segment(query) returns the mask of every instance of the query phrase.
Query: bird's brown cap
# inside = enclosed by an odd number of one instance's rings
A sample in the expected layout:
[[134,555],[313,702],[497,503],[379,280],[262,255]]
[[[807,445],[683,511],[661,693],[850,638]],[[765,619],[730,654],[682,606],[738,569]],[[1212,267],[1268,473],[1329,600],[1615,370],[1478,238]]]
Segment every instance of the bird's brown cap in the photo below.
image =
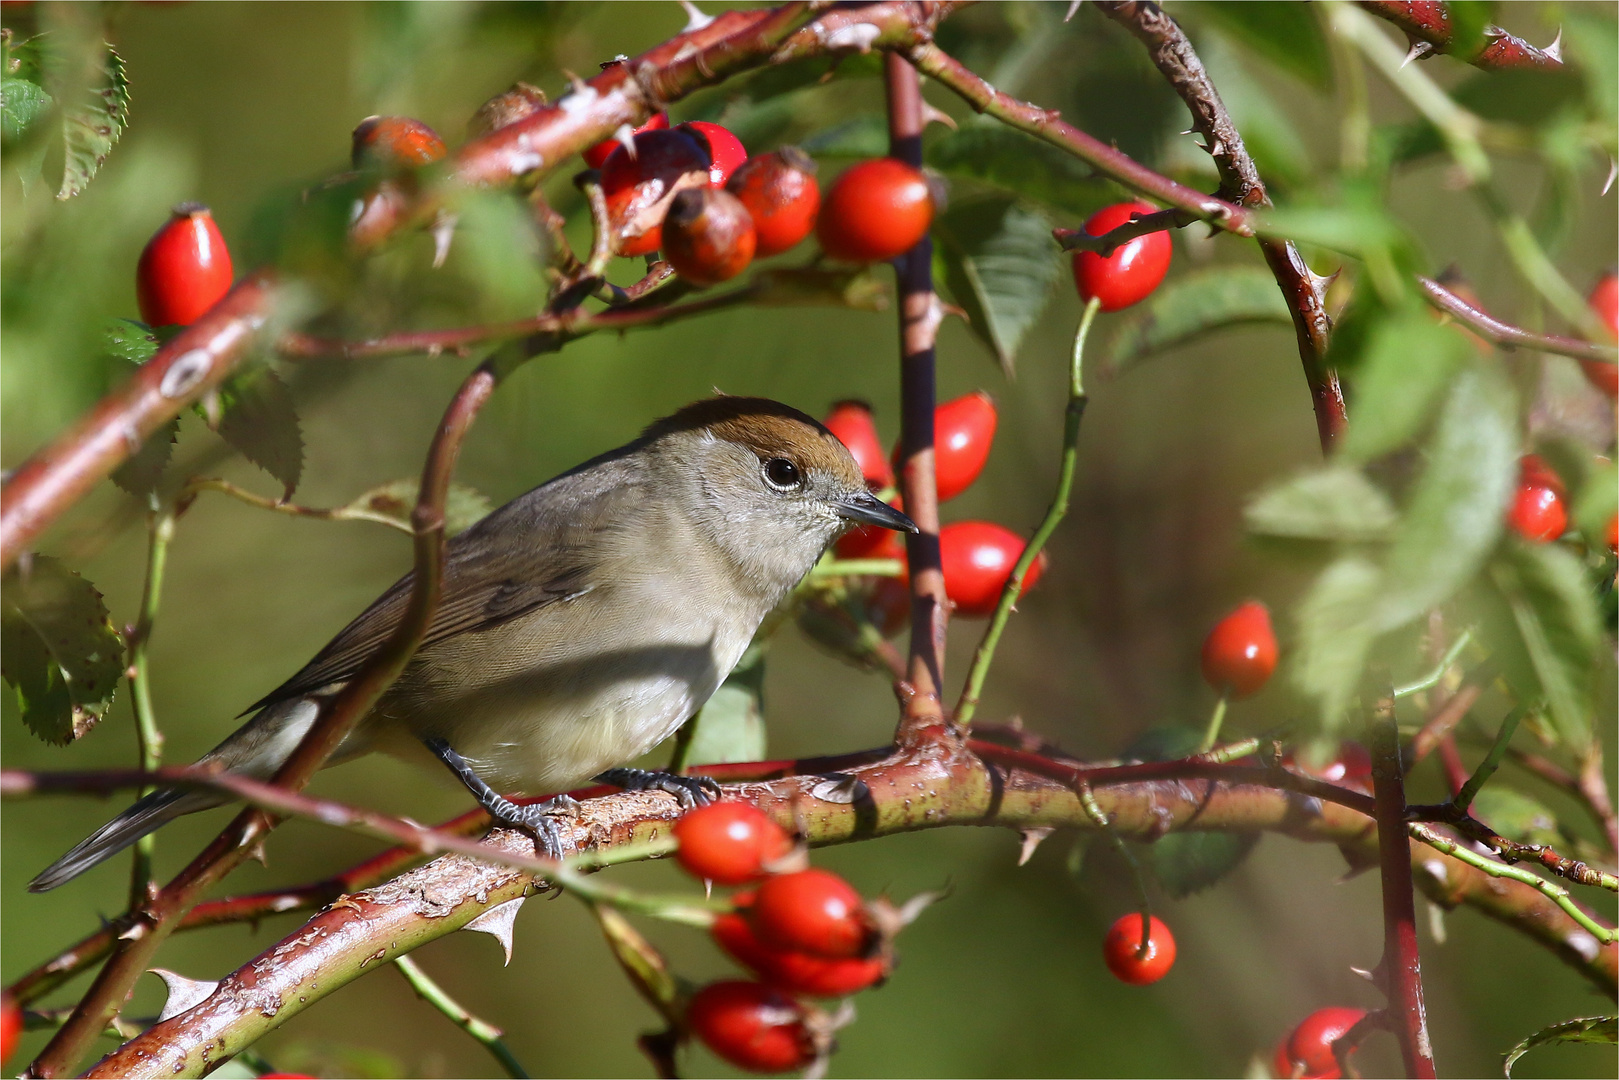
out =
[[643,439],[654,440],[680,431],[707,430],[715,437],[747,447],[763,460],[783,456],[802,468],[830,473],[851,490],[865,488],[861,471],[844,444],[818,421],[799,410],[770,399],[734,396],[721,396],[693,402],[669,416],[653,422],[643,434]]

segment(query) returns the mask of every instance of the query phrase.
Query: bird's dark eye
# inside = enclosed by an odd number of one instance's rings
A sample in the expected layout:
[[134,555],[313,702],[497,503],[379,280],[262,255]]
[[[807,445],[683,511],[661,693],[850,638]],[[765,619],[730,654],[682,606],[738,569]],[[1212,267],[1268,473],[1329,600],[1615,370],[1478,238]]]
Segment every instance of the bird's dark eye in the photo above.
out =
[[779,490],[788,490],[799,486],[802,481],[801,473],[796,465],[787,459],[778,457],[767,460],[763,467],[764,475],[768,483]]

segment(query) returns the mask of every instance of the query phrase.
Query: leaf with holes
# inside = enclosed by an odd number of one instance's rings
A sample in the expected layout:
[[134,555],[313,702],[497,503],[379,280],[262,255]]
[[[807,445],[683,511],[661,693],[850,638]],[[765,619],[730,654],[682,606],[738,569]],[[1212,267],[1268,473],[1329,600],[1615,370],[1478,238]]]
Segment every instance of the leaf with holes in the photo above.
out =
[[1538,1047],[1559,1044],[1587,1044],[1612,1045],[1619,1041],[1619,1016],[1595,1016],[1576,1018],[1546,1027],[1518,1043],[1504,1056],[1503,1073],[1510,1078],[1512,1067],[1527,1052]]
[[65,151],[64,174],[57,198],[66,199],[81,193],[93,178],[120,137],[128,121],[129,87],[125,63],[110,43],[103,43],[104,54],[95,68],[95,80],[76,96],[63,102],[63,124]]
[[216,431],[226,442],[283,484],[286,497],[290,498],[300,479],[303,462],[303,443],[299,421],[290,392],[283,381],[268,367],[258,366],[231,377],[218,390],[220,410]]
[[1290,478],[1255,497],[1243,511],[1249,530],[1257,534],[1298,539],[1356,542],[1389,539],[1398,517],[1389,497],[1352,466],[1333,465]]
[[1597,606],[1577,556],[1559,545],[1505,544],[1491,567],[1491,579],[1507,603],[1537,686],[1519,688],[1531,699],[1543,695],[1558,733],[1573,750],[1583,750],[1590,737],[1591,686],[1595,653],[1602,634]]
[[1112,341],[1104,371],[1110,376],[1150,355],[1187,342],[1217,329],[1260,322],[1292,327],[1291,313],[1271,274],[1256,267],[1222,267],[1183,275],[1168,282],[1132,312]]
[[95,587],[52,556],[35,555],[7,578],[0,607],[0,674],[12,686],[25,723],[42,740],[64,746],[87,733],[109,709],[124,669],[124,646]]
[[1006,371],[1011,372],[1021,341],[1046,308],[1060,273],[1060,256],[1051,239],[1051,221],[1038,210],[1009,200],[993,199],[964,204],[950,209],[935,225],[945,277],[952,295],[968,313],[973,332],[990,348]]
[[[368,490],[339,510],[345,516],[378,520],[410,530],[412,511],[418,499],[419,478],[411,477],[389,482]],[[448,489],[445,510],[446,533],[452,536],[464,530],[491,512],[491,504],[487,497],[469,486],[452,483]]]

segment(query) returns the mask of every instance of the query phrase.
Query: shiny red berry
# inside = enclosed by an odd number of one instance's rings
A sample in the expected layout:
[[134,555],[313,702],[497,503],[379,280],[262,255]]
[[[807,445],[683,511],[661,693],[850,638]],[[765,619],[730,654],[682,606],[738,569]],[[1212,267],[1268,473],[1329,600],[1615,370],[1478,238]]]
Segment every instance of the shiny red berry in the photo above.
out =
[[[739,912],[722,913],[716,920],[710,932],[718,944],[736,960],[756,973],[765,982],[785,992],[820,997],[839,997],[855,993],[881,981],[888,972],[883,958],[823,958],[800,952],[772,948],[759,940],[747,916]],[[751,907],[755,893],[738,893],[733,899],[741,910]]]
[[712,983],[694,995],[687,1009],[687,1023],[694,1034],[718,1056],[740,1068],[756,1072],[780,1072],[801,1068],[815,1058],[814,1041],[806,1027],[803,1007],[789,997],[760,983],[736,980]]
[[[1167,231],[1158,231],[1134,238],[1117,248],[1105,258],[1095,252],[1077,251],[1072,259],[1077,289],[1082,300],[1098,299],[1101,311],[1116,311],[1139,302],[1151,294],[1166,275],[1171,260],[1172,244]],[[1156,208],[1144,203],[1131,202],[1112,205],[1096,212],[1083,224],[1084,232],[1099,237],[1130,221],[1133,214],[1151,214]]]
[[1277,1047],[1274,1064],[1276,1075],[1280,1078],[1305,1078],[1309,1080],[1339,1080],[1342,1074],[1331,1046],[1366,1015],[1365,1010],[1343,1007],[1328,1007],[1319,1010],[1304,1019]]
[[745,270],[755,256],[756,238],[753,221],[741,202],[723,189],[697,187],[679,192],[671,202],[661,230],[665,258],[681,277],[694,285],[707,286],[730,280]]
[[762,876],[768,863],[786,854],[792,847],[791,839],[769,816],[752,804],[735,802],[718,802],[686,812],[675,824],[672,831],[679,844],[675,859],[691,875],[723,885],[743,884]]
[[710,184],[715,187],[724,187],[733,174],[748,160],[748,154],[743,144],[732,132],[720,125],[702,121],[691,121],[680,125],[677,130],[682,130],[693,136],[708,152],[710,161],[709,170]]
[[835,259],[863,263],[892,259],[913,247],[926,235],[934,214],[934,200],[927,181],[919,171],[896,159],[884,157],[860,162],[842,173],[824,198],[816,232],[825,254]]
[[1619,512],[1609,519],[1607,530],[1607,544],[1610,552],[1619,556]]
[[[590,167],[601,168],[608,158],[620,144],[615,138],[609,138],[595,144],[584,151],[582,156]],[[632,136],[651,131],[666,129],[670,127],[668,113],[660,111],[652,116],[646,123],[633,129]]]
[[1354,741],[1344,741],[1333,758],[1318,768],[1310,768],[1297,761],[1291,753],[1284,755],[1283,764],[1331,783],[1369,789],[1372,782],[1372,763],[1370,755],[1366,748]]
[[352,137],[352,160],[356,169],[369,165],[392,169],[418,168],[443,159],[447,153],[446,145],[436,132],[424,123],[408,117],[386,116],[371,116],[362,121],[354,130]]
[[[973,484],[982,471],[989,455],[998,423],[998,415],[993,399],[986,392],[978,391],[937,406],[935,412],[935,472],[938,497],[941,502],[954,498]],[[900,448],[896,446],[895,455],[897,460]]]
[[634,137],[635,157],[622,145],[614,149],[601,168],[601,182],[615,236],[615,250],[622,256],[646,255],[662,246],[661,227],[670,203],[679,190],[707,184],[709,161],[707,150],[688,134],[676,129],[648,131]]
[[867,953],[874,932],[859,894],[841,877],[829,871],[814,868],[769,877],[759,886],[750,916],[760,940],[773,948],[803,952],[822,957],[858,957]]
[[0,1065],[11,1058],[18,1044],[24,1025],[21,1007],[9,994],[0,999]]
[[749,160],[739,168],[727,183],[727,188],[741,200],[753,218],[758,236],[758,257],[766,257],[790,250],[815,229],[821,202],[815,162],[795,147],[786,147],[773,153]]
[[197,320],[229,292],[232,282],[232,264],[227,246],[207,207],[197,203],[184,203],[175,207],[168,222],[152,237],[141,254],[137,268],[137,299],[142,318],[149,326],[188,325]]
[[[1013,570],[1025,547],[1024,538],[999,525],[980,521],[966,521],[944,526],[940,532],[941,561],[947,596],[954,605],[956,614],[968,617],[987,617],[994,612]],[[1024,579],[1020,596],[1033,587],[1043,573],[1048,560],[1043,551],[1031,565]]]
[[1249,601],[1242,604],[1218,622],[1207,636],[1202,648],[1202,670],[1205,678],[1214,689],[1237,698],[1247,697],[1262,688],[1275,670],[1278,658],[1278,647],[1267,606],[1257,601]]
[[[1619,278],[1612,273],[1606,273],[1599,279],[1589,295],[1588,304],[1600,317],[1614,337],[1619,338]],[[1611,399],[1619,396],[1619,365],[1592,360],[1582,361],[1582,367],[1588,379]]]
[[1520,462],[1520,479],[1507,514],[1507,521],[1510,527],[1529,542],[1542,543],[1557,540],[1566,529],[1568,521],[1565,491],[1561,479],[1539,455],[1526,455]]
[[894,485],[894,476],[888,460],[883,453],[871,407],[863,401],[845,400],[836,403],[823,425],[847,447],[861,470],[868,487],[878,490]]
[[1167,926],[1155,916],[1150,916],[1146,951],[1142,952],[1142,921],[1138,912],[1122,916],[1112,924],[1104,939],[1103,948],[1104,961],[1109,969],[1119,980],[1132,985],[1147,985],[1162,979],[1173,966],[1176,956],[1175,941]]

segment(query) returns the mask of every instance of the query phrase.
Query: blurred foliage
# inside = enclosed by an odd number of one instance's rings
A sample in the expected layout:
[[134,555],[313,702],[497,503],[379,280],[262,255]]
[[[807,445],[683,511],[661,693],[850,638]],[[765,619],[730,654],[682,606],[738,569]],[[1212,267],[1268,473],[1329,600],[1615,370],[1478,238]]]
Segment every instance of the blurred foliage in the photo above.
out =
[[[1576,773],[1595,750],[1615,760],[1614,571],[1602,534],[1618,503],[1613,410],[1564,358],[1482,348],[1424,306],[1410,278],[1455,263],[1492,313],[1532,329],[1562,327],[1512,266],[1487,213],[1453,187],[1443,140],[1373,78],[1367,162],[1344,169],[1342,64],[1313,4],[1177,5],[1278,205],[1265,219],[1335,283],[1332,357],[1350,392],[1351,436],[1323,467],[1291,325],[1253,244],[1182,229],[1168,281],[1092,346],[1090,393],[1071,517],[1051,543],[1052,569],[1010,625],[980,716],[1013,717],[1082,756],[1175,755],[1143,733],[1200,730],[1214,699],[1198,678],[1197,647],[1213,618],[1247,595],[1278,611],[1286,676],[1230,712],[1235,735],[1292,727],[1317,752],[1357,733],[1371,695],[1424,674],[1447,639],[1474,630],[1458,668],[1492,676],[1457,738],[1475,761],[1513,707],[1529,711],[1514,744]],[[436,224],[454,229],[441,267],[430,229],[408,231],[356,260],[346,234],[358,204],[382,211],[398,178],[347,172],[348,131],[368,113],[420,116],[455,144],[476,105],[521,78],[553,95],[616,54],[633,55],[681,29],[674,4],[375,3],[328,5],[7,5],[0,92],[0,449],[9,468],[74,419],[158,344],[132,317],[137,253],[176,201],[210,203],[242,270],[270,262],[301,283],[293,324],[338,339],[526,317],[547,303],[552,240],[515,192],[461,192]],[[1307,1007],[1377,1002],[1347,969],[1372,966],[1380,943],[1377,886],[1367,875],[1338,887],[1336,853],[1244,836],[1178,833],[1141,849],[1181,943],[1180,969],[1150,991],[1119,987],[1103,974],[1095,941],[1134,900],[1126,866],[1095,844],[1076,881],[1054,849],[1014,872],[1015,837],[963,829],[847,846],[823,857],[868,892],[954,887],[900,942],[906,963],[842,1035],[834,1075],[1243,1074]],[[29,582],[5,582],[3,754],[8,767],[86,768],[129,764],[129,711],[111,703],[123,647],[112,627],[134,618],[142,583],[146,502],[205,474],[386,518],[408,509],[426,441],[472,356],[280,364],[262,356],[145,448],[50,535]],[[878,315],[886,273],[808,270],[810,244],[769,264],[760,303],[631,335],[590,337],[532,363],[505,384],[466,446],[451,528],[595,453],[712,388],[778,397],[816,413],[838,398],[866,397],[891,436],[898,431],[894,314]],[[1125,192],[1051,146],[979,116],[931,84],[927,98],[957,125],[929,125],[923,157],[950,195],[933,237],[940,290],[967,318],[944,323],[939,349],[941,399],[984,385],[995,392],[1004,422],[986,475],[944,514],[1030,526],[1049,499],[1077,301],[1049,229],[1074,225]],[[190,760],[409,565],[408,545],[388,528],[320,525],[209,496],[182,519],[152,648],[153,696],[175,760]],[[1564,71],[1480,72],[1445,57],[1421,63],[1481,124],[1504,194],[1567,278],[1583,290],[1615,257],[1615,198],[1602,187],[1618,143],[1619,59],[1613,4],[1455,5],[1456,33],[1477,36],[1490,18],[1539,43],[1564,30]],[[1180,103],[1131,36],[1087,4],[973,6],[941,25],[937,42],[1003,90],[1032,100],[1179,181],[1211,189],[1217,180]],[[632,1040],[650,1021],[576,904],[529,904],[511,969],[463,934],[424,951],[436,979],[509,1032],[513,1049],[539,1074],[644,1074]],[[875,582],[837,579],[841,663],[783,629],[704,708],[690,750],[695,761],[752,758],[772,754],[829,753],[882,743],[892,729],[892,695],[869,669]],[[1588,1010],[1585,992],[1549,953],[1461,913],[1423,953],[1440,1067],[1464,1075],[1496,1070],[1507,1039]],[[751,72],[672,106],[673,118],[724,122],[756,153],[795,142],[819,157],[823,185],[849,160],[887,150],[876,54]],[[367,980],[285,1026],[259,1047],[276,1064],[342,1075],[466,1075],[489,1067],[481,1052],[390,980]],[[18,884],[104,818],[105,806],[67,800],[7,805],[3,970],[8,981],[93,925],[124,874],[112,863],[43,902]],[[1573,795],[1509,764],[1478,795],[1477,812],[1505,834],[1613,859]],[[390,761],[322,775],[317,792],[426,820],[465,809],[452,785]],[[1501,526],[1523,452],[1546,455],[1568,487],[1572,531],[1558,544],[1532,546]],[[367,842],[295,822],[270,841],[273,867],[243,867],[233,889],[320,878],[374,850]],[[275,920],[175,938],[171,966],[209,979],[233,968],[293,925]],[[1611,1075],[1612,1055],[1552,1046],[1518,1062],[1518,1075]],[[588,217],[566,164],[540,185],[576,251],[589,246]],[[701,937],[658,928],[675,970],[699,979],[726,967]],[[158,869],[176,870],[218,823],[190,819],[159,837]],[[1413,799],[1446,798],[1445,778],[1430,760],[1413,771]],[[979,626],[962,619],[952,635],[949,670],[961,672]],[[1361,1061],[1368,1075],[1395,1068],[1390,1044],[1373,1040]],[[634,884],[668,885],[665,866],[616,869]],[[1403,730],[1422,724],[1435,693],[1400,707]],[[155,1012],[156,987],[142,985],[129,1014]],[[618,285],[640,278],[639,261],[609,267]],[[917,1016],[952,1015],[919,1037]]]

